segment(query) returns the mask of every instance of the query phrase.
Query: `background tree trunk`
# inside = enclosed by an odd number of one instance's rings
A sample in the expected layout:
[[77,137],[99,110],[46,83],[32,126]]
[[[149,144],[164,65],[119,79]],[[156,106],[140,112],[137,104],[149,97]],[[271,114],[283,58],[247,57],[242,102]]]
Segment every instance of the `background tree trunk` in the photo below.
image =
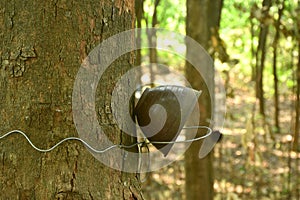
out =
[[282,17],[285,5],[285,1],[283,0],[281,4],[281,6],[278,10],[278,18],[275,23],[275,28],[276,30],[273,43],[273,71],[274,89],[274,102],[275,114],[274,118],[276,130],[276,132],[280,132],[279,113],[280,115],[279,100],[278,81],[277,62],[277,55],[278,43],[280,36],[280,29],[281,17]]
[[269,20],[268,22],[269,17],[268,17],[270,6],[271,8],[272,1],[270,0],[263,0],[262,7],[263,7],[262,12],[263,15],[262,20],[260,26],[259,40],[256,55],[256,97],[258,98],[260,107],[260,114],[265,117],[265,110],[264,106],[265,102],[264,98],[263,79],[263,73],[265,64],[266,54],[266,47],[267,37],[269,29]]
[[[14,129],[20,129],[26,132],[34,143],[41,148],[49,148],[63,138],[77,135],[73,122],[71,106],[74,79],[82,61],[93,48],[103,40],[115,34],[134,27],[134,1],[98,1],[94,0],[86,1],[5,1],[0,2],[0,91],[0,130],[1,134]],[[20,135],[14,135],[0,141],[0,187],[1,199],[141,199],[138,182],[134,174],[123,173],[106,167],[93,157],[81,143],[75,142],[66,142],[51,152],[47,153],[36,152]],[[106,94],[99,98],[99,114],[104,115],[105,100],[110,97],[116,77],[128,70],[133,61],[133,56],[129,54],[112,64],[113,70],[108,70],[106,82],[98,87],[105,87]],[[109,134],[114,143],[119,143],[121,133],[115,125],[109,125]],[[103,117],[109,120],[109,115]]]
[[[187,0],[186,34],[198,42],[199,42],[207,51],[210,45],[210,39],[213,31],[218,30],[222,4],[222,0],[208,1],[210,0]],[[186,186],[186,199],[202,199],[206,200],[213,199],[213,177],[212,152],[203,159],[199,159],[197,156],[200,148],[200,143],[192,143],[185,155]],[[198,90],[202,90],[202,93],[199,99],[200,117],[200,124],[208,126],[210,125],[212,114],[211,105],[212,103],[208,89],[202,77],[197,72],[195,68],[188,63],[186,63],[186,72],[187,80],[190,82],[192,87]],[[192,51],[187,44],[187,54]],[[198,134],[205,134],[204,130],[199,132]],[[214,84],[213,78],[209,84]]]
[[[153,15],[151,17],[151,27],[150,26],[149,23],[150,19],[146,18],[147,36],[149,46],[157,47],[157,38],[156,31],[155,29],[151,29],[152,28],[155,28],[158,23],[157,16],[157,8],[160,2],[160,0],[155,0],[154,5]],[[149,63],[150,77],[151,83],[153,83],[155,82],[154,71],[158,67],[156,66],[157,60],[157,49],[155,48],[149,48]],[[150,29],[149,30],[148,28],[150,27]]]

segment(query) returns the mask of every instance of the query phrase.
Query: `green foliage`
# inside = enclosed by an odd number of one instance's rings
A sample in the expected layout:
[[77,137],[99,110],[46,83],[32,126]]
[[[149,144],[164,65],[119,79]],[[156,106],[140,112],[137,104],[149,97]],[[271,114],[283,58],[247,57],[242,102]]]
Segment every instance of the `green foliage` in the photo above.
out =
[[185,3],[187,3],[183,0],[161,0],[158,10],[159,16],[158,14],[159,27],[164,28],[171,30],[173,30],[182,34],[185,34],[185,24],[186,10]]
[[[185,5],[186,1],[184,0],[160,0],[157,8],[157,12],[158,28],[162,28],[167,29],[178,32],[182,34],[186,33],[185,32],[185,25],[186,9]],[[154,10],[154,0],[145,0],[144,3],[144,8],[145,14],[144,12],[145,19],[149,20],[147,21],[150,26],[152,23],[152,18]]]
[[[157,9],[157,23],[156,28],[161,28],[166,29],[183,34],[185,34],[185,25],[186,9],[185,5],[186,1],[182,0],[160,0],[158,5],[156,9]],[[185,62],[185,60],[179,56],[174,54],[170,52],[162,51],[158,51],[158,62],[167,65],[172,68],[177,69],[183,69]],[[151,27],[152,23],[152,17],[155,9],[154,6],[154,0],[144,0],[144,19],[142,22],[142,27]],[[169,38],[163,38],[166,36],[159,36],[159,38],[166,39],[174,42],[170,44],[170,47],[178,50],[178,48],[185,50],[182,46],[184,43],[184,41],[179,41],[178,38],[173,38],[170,35]],[[147,57],[148,51],[145,49],[141,51],[145,62]],[[147,38],[142,38],[143,42],[147,42]],[[163,42],[162,40],[157,42]]]
[[[239,63],[235,67],[235,71],[240,73],[239,75],[235,74],[234,77],[238,82],[239,76],[244,82],[244,78],[250,76],[252,72],[251,67],[254,68],[255,66],[254,58],[258,44],[259,35],[259,31],[261,24],[259,17],[261,13],[262,0],[242,1],[244,0],[236,0],[234,1],[224,1],[224,6],[222,10],[221,25],[220,30],[221,38],[226,42],[228,54],[232,57],[238,59]],[[281,20],[281,26],[280,39],[278,45],[278,53],[277,62],[279,81],[286,84],[290,90],[294,86],[293,75],[293,64],[295,65],[297,57],[297,53],[294,45],[296,28],[295,24],[298,17],[296,10],[297,4],[295,0],[291,1],[286,1],[285,5],[286,7]],[[273,47],[272,49],[275,33],[274,21],[278,20],[278,12],[280,1],[273,3],[269,13],[269,32],[267,38],[267,48],[264,75],[264,88],[267,95],[273,95],[274,92],[273,87]],[[253,29],[254,37],[251,39],[251,19],[252,21]],[[251,44],[253,45],[254,55],[251,52]]]
[[239,61],[238,65],[235,66],[235,74],[237,77],[242,76],[241,78],[244,79],[245,76],[251,76],[251,37],[249,24],[250,20],[249,21],[250,14],[249,10],[250,6],[250,2],[246,1],[238,0],[240,1],[224,1],[222,12],[220,27],[220,36],[225,42],[227,46],[227,51],[231,58],[238,59]]

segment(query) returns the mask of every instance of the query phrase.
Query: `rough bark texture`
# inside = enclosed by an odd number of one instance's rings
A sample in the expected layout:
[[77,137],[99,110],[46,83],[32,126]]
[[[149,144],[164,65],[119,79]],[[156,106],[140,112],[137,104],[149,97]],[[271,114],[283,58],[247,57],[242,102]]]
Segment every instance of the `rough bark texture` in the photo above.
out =
[[[130,0],[109,1],[105,0],[75,1],[71,0],[39,1],[10,1],[6,0],[0,2],[0,120],[0,130],[1,134],[14,129],[21,129],[27,133],[34,144],[42,148],[48,148],[64,138],[77,135],[73,122],[71,108],[73,83],[81,62],[93,48],[103,40],[119,32],[133,28],[134,24],[134,1]],[[80,142],[66,142],[48,154],[35,151],[20,135],[14,135],[0,141],[0,189],[1,199],[141,199],[138,182],[134,174],[129,174],[110,169],[94,158]],[[106,77],[117,77],[126,71],[133,62],[133,56],[129,54],[124,56],[113,64]],[[105,78],[105,82],[101,87],[108,92],[98,99],[99,115],[103,115],[107,104],[106,100],[110,97],[115,78]],[[110,138],[116,143],[129,137],[120,137],[121,132],[116,126],[108,124]],[[109,116],[105,115],[103,119],[111,120]]]
[[[185,154],[186,185],[186,195],[187,199],[199,199],[208,200],[213,199],[213,178],[212,157],[212,153],[211,153],[203,159],[199,159],[198,155],[200,147],[200,142],[192,143],[192,144]],[[186,29],[187,35],[191,37],[201,44],[207,51],[210,44],[211,30],[217,30],[220,18],[220,12],[222,5],[222,0],[211,1],[207,0],[187,0],[187,25]],[[202,77],[198,73],[193,66],[186,62],[186,73],[187,79],[195,89],[202,90],[202,93],[199,99],[200,117],[200,124],[203,125],[209,126],[212,115],[211,105],[212,103],[207,87]],[[187,54],[192,50],[187,44]],[[201,135],[205,134],[205,131],[199,131],[200,136]],[[209,84],[213,84],[214,80],[212,79]]]

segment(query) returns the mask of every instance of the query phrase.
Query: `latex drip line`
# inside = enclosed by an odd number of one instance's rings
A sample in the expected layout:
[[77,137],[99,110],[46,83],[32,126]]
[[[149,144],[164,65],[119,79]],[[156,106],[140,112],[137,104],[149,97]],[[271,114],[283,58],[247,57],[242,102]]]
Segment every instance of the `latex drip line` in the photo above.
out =
[[[149,141],[148,143],[144,141],[142,142],[138,142],[131,145],[126,145],[118,144],[114,145],[101,149],[96,149],[89,144],[89,143],[82,139],[77,137],[71,137],[65,138],[57,143],[53,146],[50,148],[46,149],[42,149],[33,144],[32,142],[27,135],[27,134],[20,130],[12,130],[1,136],[0,135],[0,140],[5,138],[14,133],[17,133],[22,135],[34,149],[40,152],[47,153],[45,152],[50,152],[63,143],[67,141],[72,140],[78,141],[82,143],[93,152],[96,153],[100,153],[98,154],[104,153],[115,148],[122,148],[127,149],[132,148],[135,146],[144,145],[150,143]],[[206,126],[190,126],[188,127],[183,127],[183,129],[207,129],[208,131],[205,135],[191,139],[179,141],[170,141],[166,142],[160,141],[151,141],[151,144],[168,144],[187,143],[192,142],[207,138],[208,137],[212,134],[212,129]]]
[[[141,182],[143,183],[144,182],[148,179],[149,175],[150,167],[151,162],[150,157],[149,151],[150,153],[149,146],[145,143],[141,145],[139,145],[139,149],[140,157],[138,168],[138,173],[139,175],[137,176],[140,181]],[[141,158],[141,153],[147,153],[147,162],[146,164],[147,170],[145,174],[145,176],[146,177],[142,178],[141,168],[142,169],[143,162]],[[146,150],[146,152],[143,152],[143,148],[147,149]]]

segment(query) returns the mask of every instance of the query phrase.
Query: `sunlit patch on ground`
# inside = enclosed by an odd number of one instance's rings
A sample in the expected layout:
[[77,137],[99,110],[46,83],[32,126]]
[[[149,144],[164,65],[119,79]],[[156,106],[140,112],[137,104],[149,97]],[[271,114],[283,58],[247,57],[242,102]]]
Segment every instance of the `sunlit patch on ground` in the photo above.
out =
[[[214,149],[214,173],[215,179],[214,183],[215,199],[230,199],[234,200],[247,199],[262,199],[266,200],[281,199],[288,199],[291,195],[295,196],[297,189],[300,190],[299,176],[300,166],[300,153],[290,151],[292,136],[289,129],[284,129],[279,133],[273,133],[274,139],[272,139],[268,130],[262,123],[262,118],[257,114],[258,110],[253,110],[255,99],[247,97],[251,92],[246,89],[235,88],[235,97],[227,99],[227,113],[225,126],[222,130],[224,136],[221,142],[216,145]],[[185,182],[184,157],[171,165],[156,172],[152,172],[142,186],[146,199],[185,199]],[[286,121],[292,119],[283,114],[279,120]],[[251,124],[251,120],[255,120],[255,128]],[[272,104],[268,101],[267,104]]]

